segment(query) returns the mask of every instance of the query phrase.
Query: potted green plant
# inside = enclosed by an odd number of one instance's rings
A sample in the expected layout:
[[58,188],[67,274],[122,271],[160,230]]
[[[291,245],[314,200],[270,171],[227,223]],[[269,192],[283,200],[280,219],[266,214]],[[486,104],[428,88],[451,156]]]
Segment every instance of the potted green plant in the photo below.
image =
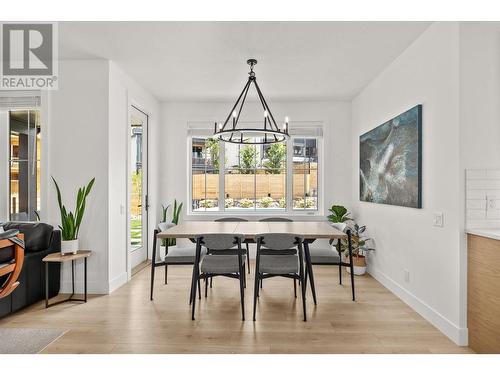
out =
[[78,250],[79,246],[78,238],[80,226],[82,222],[86,205],[86,199],[90,192],[95,181],[93,177],[87,185],[78,189],[75,212],[68,211],[63,203],[60,189],[54,177],[51,177],[56,187],[58,204],[60,209],[61,221],[61,225],[58,226],[61,230],[61,253],[71,253],[76,254]]
[[[361,226],[352,220],[350,226],[349,224],[349,229],[351,229],[351,244],[353,260],[353,267],[354,275],[364,275],[366,272],[367,263],[366,265],[366,256],[369,251],[373,251],[375,249],[368,246],[372,239],[367,237],[362,234],[366,231],[366,226]],[[348,240],[341,240],[341,250],[345,255],[346,259],[348,260]],[[350,273],[350,267],[346,267],[347,272]]]
[[[182,210],[183,203],[181,201],[178,205],[178,203],[176,199],[174,201],[173,210],[173,214],[171,223],[177,225],[180,219],[181,210]],[[169,239],[163,239],[161,245],[171,247],[176,246],[176,239],[171,238]],[[162,222],[166,223],[167,221],[167,215],[170,205],[162,205]]]
[[[366,256],[367,252],[375,250],[367,245],[372,240],[362,235],[366,230],[366,226],[359,226],[350,216],[350,214],[345,206],[339,205],[332,205],[329,210],[331,214],[327,216],[328,220],[334,225],[339,224],[346,224],[351,231],[351,242],[354,270],[354,275],[364,275],[366,272]],[[348,240],[342,240],[340,251],[348,261]],[[347,272],[350,272],[350,268],[346,266]]]
[[331,214],[327,216],[328,220],[333,223],[343,223],[352,220],[349,215],[351,215],[350,214],[347,209],[347,208],[341,205],[332,205],[330,209],[328,210],[332,213]]

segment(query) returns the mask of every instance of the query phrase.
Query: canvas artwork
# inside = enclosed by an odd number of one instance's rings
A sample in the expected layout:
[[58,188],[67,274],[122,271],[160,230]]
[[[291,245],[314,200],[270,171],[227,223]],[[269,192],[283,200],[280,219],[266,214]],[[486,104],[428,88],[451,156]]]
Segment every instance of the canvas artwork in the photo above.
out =
[[420,104],[360,136],[360,200],[369,202],[417,208],[422,208],[421,195],[422,108]]

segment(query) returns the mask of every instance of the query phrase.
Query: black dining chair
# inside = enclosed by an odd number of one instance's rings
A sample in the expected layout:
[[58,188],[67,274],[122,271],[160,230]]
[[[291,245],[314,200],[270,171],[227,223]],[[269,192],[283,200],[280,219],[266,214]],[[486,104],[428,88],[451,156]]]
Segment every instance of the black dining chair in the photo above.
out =
[[[276,217],[270,217],[266,218],[263,218],[258,221],[262,222],[293,222],[293,220],[288,218]],[[260,282],[260,288],[264,287],[263,286],[263,279],[261,279]],[[296,290],[296,279],[294,279],[294,290]],[[267,252],[263,251],[262,254],[264,254]]]
[[[295,281],[300,280],[302,295],[304,321],[307,321],[306,312],[306,299],[305,295],[306,289],[304,268],[303,249],[302,247],[303,237],[295,234],[281,233],[267,233],[265,234],[260,234],[256,236],[257,248],[257,254],[255,272],[254,299],[253,312],[253,320],[256,321],[256,305],[259,294],[259,281],[265,278],[278,277],[292,278]],[[296,283],[294,282],[294,292],[296,298]],[[266,251],[264,256],[263,251]]]
[[[207,279],[220,276],[239,279],[242,320],[245,320],[244,301],[244,290],[246,281],[244,249],[240,246],[245,237],[241,234],[211,234],[201,234],[196,237],[196,259],[193,267],[192,286],[191,298],[192,302],[192,320],[195,319],[196,290],[201,278],[205,280],[205,298],[207,295]],[[201,255],[203,246],[211,251],[203,257]]]
[[[167,223],[158,223],[158,229],[154,229],[152,261],[151,268],[150,293],[150,300],[153,300],[155,269],[158,267],[164,267],[165,273],[165,286],[168,282],[168,267],[176,265],[193,265],[196,257],[196,250],[195,246],[183,248],[177,248],[169,249],[168,241],[166,247],[166,253],[163,261],[157,261],[157,234],[162,231],[164,231],[176,225],[175,224]],[[206,254],[206,250],[203,249],[201,254],[202,258]],[[190,304],[192,301],[192,294],[190,291]],[[201,292],[199,292],[199,298],[201,298]]]
[[[214,221],[218,222],[248,222],[248,220],[243,218],[235,217],[222,217],[224,218],[219,218]],[[250,275],[250,261],[249,246],[249,242],[245,240],[246,251],[248,272]]]

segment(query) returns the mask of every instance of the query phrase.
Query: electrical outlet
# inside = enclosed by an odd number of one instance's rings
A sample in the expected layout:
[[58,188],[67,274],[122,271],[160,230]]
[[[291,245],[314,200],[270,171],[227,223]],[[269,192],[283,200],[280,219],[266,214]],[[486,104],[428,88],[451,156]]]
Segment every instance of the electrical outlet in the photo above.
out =
[[496,209],[496,198],[491,196],[488,196],[487,199],[488,208],[491,209]]
[[404,269],[404,281],[407,283],[411,282],[410,281],[410,274],[408,270],[406,269]]
[[443,227],[444,225],[444,214],[441,212],[435,212],[434,214],[433,221],[433,225],[437,227]]

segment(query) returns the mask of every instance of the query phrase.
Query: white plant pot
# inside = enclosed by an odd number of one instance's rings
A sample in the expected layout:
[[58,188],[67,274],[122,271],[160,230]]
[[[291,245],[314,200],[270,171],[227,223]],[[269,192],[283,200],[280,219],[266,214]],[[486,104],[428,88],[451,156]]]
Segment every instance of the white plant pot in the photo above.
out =
[[[361,276],[365,274],[366,272],[366,266],[364,267],[357,266],[353,266],[354,275],[359,276]],[[350,273],[350,267],[346,267],[346,270],[349,275]]]
[[79,248],[79,239],[75,239],[77,240],[61,241],[61,253],[64,254],[75,254],[78,252]]

